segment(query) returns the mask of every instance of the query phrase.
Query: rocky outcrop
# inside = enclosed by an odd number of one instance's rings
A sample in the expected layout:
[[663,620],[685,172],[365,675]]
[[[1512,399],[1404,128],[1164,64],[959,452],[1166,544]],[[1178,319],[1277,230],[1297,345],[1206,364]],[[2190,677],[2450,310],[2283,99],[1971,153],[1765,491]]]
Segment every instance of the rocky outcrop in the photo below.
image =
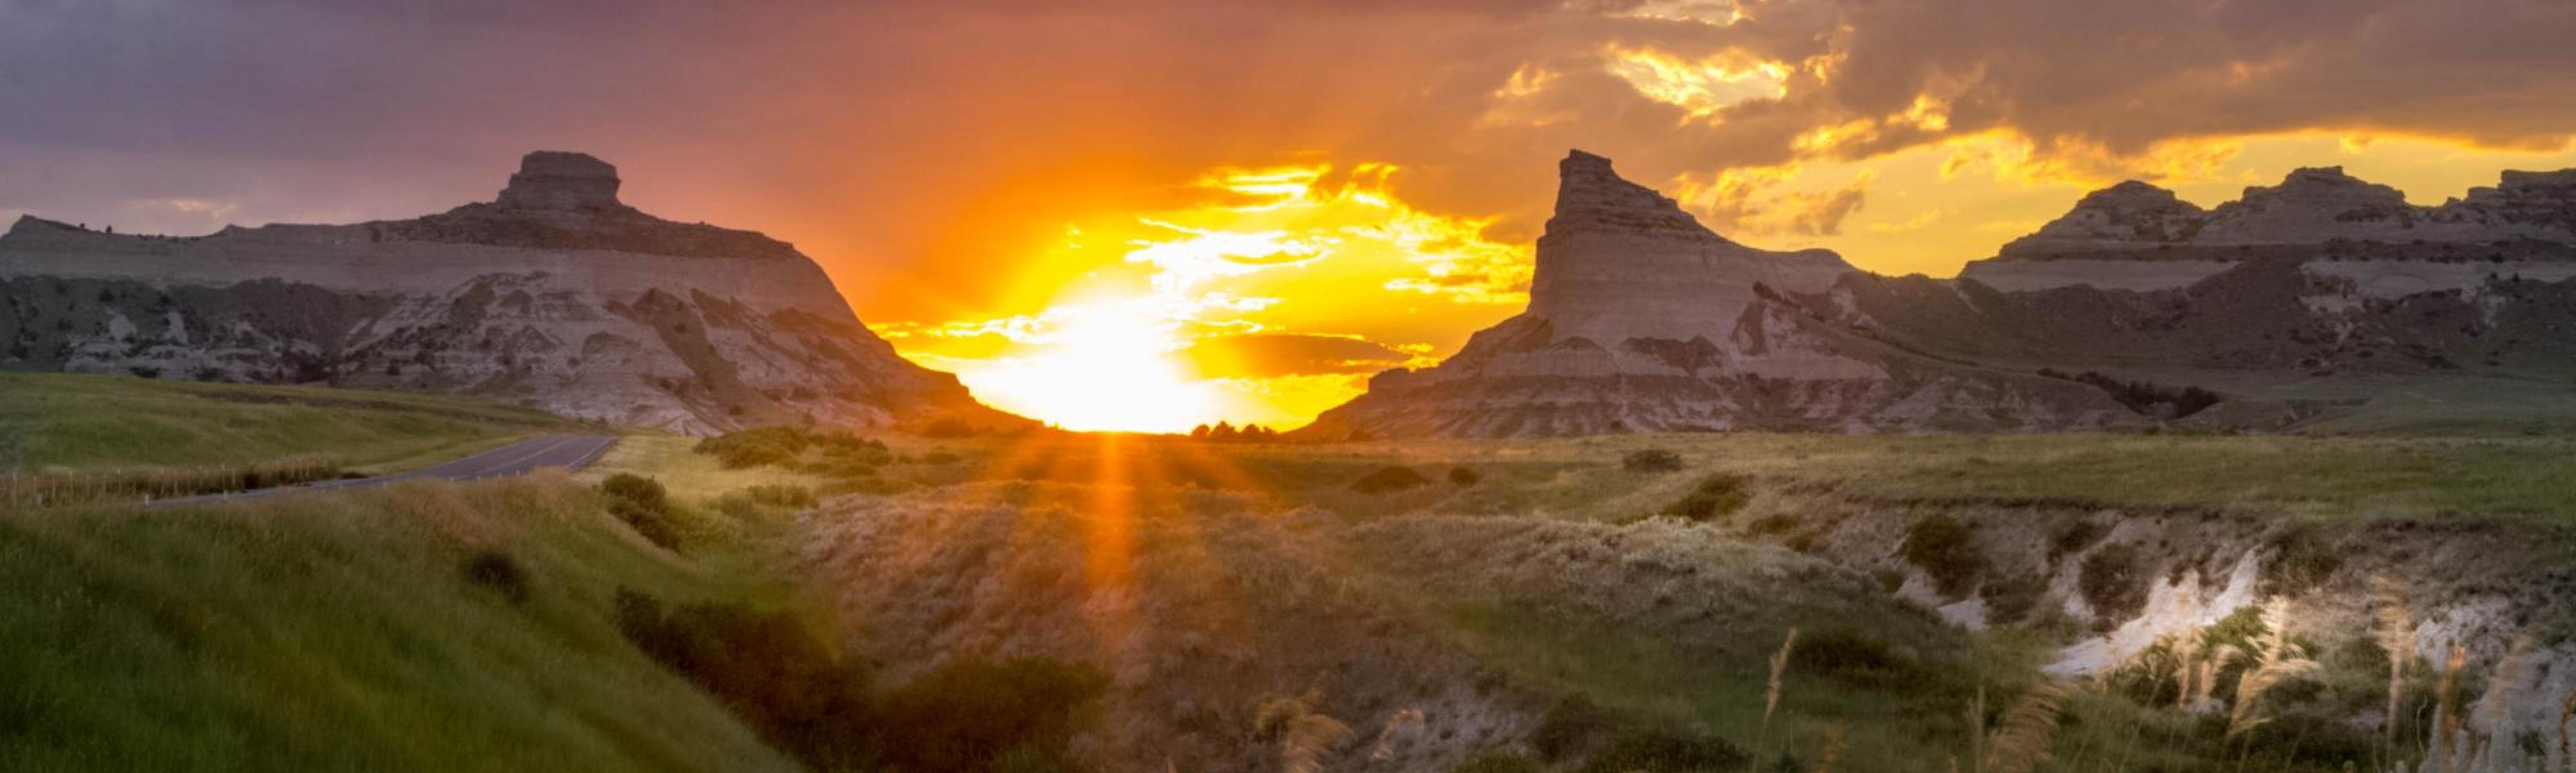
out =
[[2418,242],[2464,244],[2529,241],[2576,246],[2576,169],[2547,173],[2505,171],[2499,186],[2473,189],[2467,197],[2433,207],[2412,206],[2397,189],[2356,179],[2337,167],[2295,169],[2280,185],[2247,187],[2241,199],[2205,211],[2154,185],[2132,180],[2085,196],[2067,214],[2001,249],[1998,259],[1970,266],[1972,271],[2003,272],[2023,269],[2022,261],[2124,259],[2199,260],[2217,249],[2272,245],[2314,245],[2337,241],[2413,244]]
[[1327,412],[1302,431],[1307,437],[1554,436],[1620,432],[1773,429],[1840,431],[1919,430],[1971,431],[2110,426],[2131,420],[2131,413],[2095,388],[2030,374],[1991,371],[1888,345],[1816,315],[1795,297],[1827,295],[1852,269],[1831,251],[1769,252],[1738,245],[1707,230],[1667,198],[1616,176],[1607,160],[1578,151],[1563,161],[1557,209],[1539,242],[1529,310],[1475,336],[1458,354],[1431,370],[1391,370],[1372,378],[1367,394]]
[[807,421],[857,427],[920,425],[946,418],[984,427],[1026,423],[979,405],[953,377],[912,366],[860,323],[821,269],[787,244],[757,233],[666,221],[621,204],[615,167],[584,154],[532,153],[496,199],[416,219],[344,225],[272,225],[186,238],[110,234],[24,217],[0,241],[0,367],[270,383],[312,383],[477,395],[540,407],[568,416],[704,433],[760,423]]
[[1363,396],[1327,412],[1302,433],[1310,437],[1512,436],[1757,429],[1857,432],[2097,429],[2176,423],[2213,428],[2275,429],[2341,415],[2430,378],[2468,385],[2471,396],[2576,365],[2565,331],[2576,329],[2576,249],[2576,173],[2507,173],[2503,184],[2438,208],[2411,207],[2397,190],[2356,180],[2333,168],[2297,170],[2279,186],[2251,188],[2244,199],[2205,211],[2149,184],[2129,182],[2084,197],[2069,214],[1951,280],[1883,277],[1852,269],[1829,251],[1768,252],[1733,243],[1701,226],[1669,199],[1614,175],[1607,160],[1578,151],[1562,162],[1558,209],[1539,242],[1529,310],[1475,336],[1436,368],[1379,373]]

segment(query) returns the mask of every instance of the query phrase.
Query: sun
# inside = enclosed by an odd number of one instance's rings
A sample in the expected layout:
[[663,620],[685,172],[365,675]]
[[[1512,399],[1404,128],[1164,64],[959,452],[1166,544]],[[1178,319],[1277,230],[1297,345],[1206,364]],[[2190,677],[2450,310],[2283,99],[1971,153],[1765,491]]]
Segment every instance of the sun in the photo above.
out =
[[1210,419],[1216,412],[1216,397],[1205,384],[1194,380],[1173,353],[1177,347],[1171,325],[1142,304],[1107,302],[1058,307],[1049,313],[1059,324],[1025,353],[986,362],[959,372],[960,379],[978,396],[1003,409],[1078,431],[1180,432]]

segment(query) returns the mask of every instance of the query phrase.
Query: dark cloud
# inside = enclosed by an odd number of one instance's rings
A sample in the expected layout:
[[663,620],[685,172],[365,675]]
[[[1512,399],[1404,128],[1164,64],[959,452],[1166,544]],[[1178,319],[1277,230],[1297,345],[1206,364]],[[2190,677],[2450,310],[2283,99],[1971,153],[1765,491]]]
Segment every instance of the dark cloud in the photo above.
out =
[[[2576,5],[2559,0],[1747,0],[1732,26],[1629,14],[1639,3],[1542,0],[1287,0],[1234,3],[1134,0],[919,2],[820,0],[722,4],[680,0],[325,2],[318,0],[0,0],[0,207],[144,230],[203,230],[214,211],[236,220],[402,217],[492,195],[519,152],[542,147],[596,151],[626,171],[630,201],[670,216],[768,230],[816,254],[871,319],[992,317],[1011,268],[1080,218],[1169,206],[1209,195],[1190,183],[1212,167],[1333,159],[1398,163],[1395,194],[1432,212],[1499,218],[1491,236],[1525,240],[1545,218],[1555,159],[1574,146],[1612,155],[1629,176],[1655,183],[1814,158],[1860,158],[1988,130],[2031,137],[2042,154],[2134,155],[2168,139],[2308,129],[2408,132],[2522,147],[2564,144],[2576,125]],[[1800,65],[1783,99],[1747,101],[1704,116],[1647,98],[1603,67],[1612,44],[1688,57],[1727,54]],[[1863,198],[1856,190],[1819,202],[1802,230],[1829,234]],[[1940,124],[1890,121],[1927,96],[1947,107]],[[1547,75],[1503,115],[1498,91],[1526,74]],[[1870,121],[1838,142],[1800,146],[1802,134]]]
[[1265,378],[1296,375],[1371,373],[1404,364],[1410,357],[1388,347],[1362,339],[1331,336],[1262,333],[1201,338],[1181,354],[1205,378]]

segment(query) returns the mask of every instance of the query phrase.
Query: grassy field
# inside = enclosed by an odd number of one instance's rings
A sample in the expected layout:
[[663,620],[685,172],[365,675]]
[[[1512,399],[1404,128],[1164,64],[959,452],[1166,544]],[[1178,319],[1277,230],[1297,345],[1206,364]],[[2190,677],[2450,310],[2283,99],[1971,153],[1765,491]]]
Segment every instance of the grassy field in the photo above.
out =
[[[1354,723],[1374,722],[1413,689],[1386,682],[1408,662],[1447,663],[1522,700],[1596,706],[1600,725],[1722,739],[1752,756],[1752,769],[1814,769],[1833,742],[1841,769],[1938,771],[1968,759],[2060,646],[2092,629],[2066,622],[1980,631],[1941,624],[1930,608],[1890,596],[1902,578],[1878,560],[1925,512],[1980,518],[2033,533],[2072,514],[2192,508],[2177,529],[2261,540],[2269,523],[2477,522],[2548,545],[2576,521],[2576,443],[2564,437],[2095,435],[1942,436],[1682,435],[1527,441],[1245,445],[1109,436],[888,441],[886,449],[811,443],[772,461],[729,464],[691,438],[634,432],[581,474],[481,484],[428,484],[182,512],[0,513],[0,681],[0,769],[795,769],[799,764],[736,706],[638,651],[615,621],[618,590],[787,610],[863,645],[872,610],[944,629],[917,633],[942,650],[854,651],[907,675],[960,655],[1086,651],[1099,615],[1134,606],[1172,615],[1143,674],[1180,674],[1206,652],[1255,651],[1254,662],[1314,664],[1279,676],[1279,688],[1372,697],[1329,707]],[[425,420],[430,438],[373,458],[436,453],[552,426],[509,409],[287,390],[295,402],[203,397],[199,388],[126,380],[84,399],[69,381],[5,381],[24,394],[132,405],[194,438],[192,454],[356,452]],[[2327,708],[2369,699],[2373,658],[2334,638],[2333,686],[2304,686],[2280,725],[2310,746],[2296,762],[2223,735],[2207,718],[2140,704],[2098,684],[2070,697],[2047,770],[2337,769],[2353,736]],[[1155,698],[1099,720],[1133,744],[1175,728],[1236,743],[1241,755],[1184,760],[1272,760],[1272,741],[1232,715],[1276,696],[1225,676],[1200,687],[1150,683]],[[1756,514],[1785,520],[1771,532],[1740,519],[1690,523],[1655,517],[1712,476],[1740,478]],[[79,455],[13,403],[12,435],[94,468],[156,464],[142,429]],[[862,583],[813,576],[816,557],[885,547],[925,518],[950,524],[931,541],[856,565],[881,573]],[[669,496],[653,538],[599,488],[622,474],[653,479]],[[1784,665],[1778,710],[1766,716],[1772,656],[1792,626],[1805,644]],[[523,568],[524,599],[467,566],[492,554]],[[1781,547],[1785,534],[1839,529],[1861,547]],[[1312,616],[1293,631],[1235,618],[1258,608]],[[1119,577],[1156,577],[1210,594],[1092,585]],[[747,496],[754,489],[825,496],[812,512]],[[1680,470],[1631,470],[1629,456],[1669,450]],[[1430,661],[1380,661],[1379,634],[1414,637],[1390,650]],[[1352,742],[1328,769],[1363,767],[1366,746]],[[1380,674],[1373,688],[1333,683],[1342,674]],[[1546,766],[1573,773],[1590,764],[1579,753]],[[266,427],[331,417],[337,429]],[[936,577],[900,573],[940,555]],[[888,580],[915,597],[875,598]],[[860,519],[891,531],[855,538]],[[2191,556],[2225,551],[2182,541]]]
[[0,470],[28,473],[251,464],[295,457],[327,456],[361,472],[421,465],[496,447],[521,436],[573,430],[578,425],[542,412],[463,398],[320,388],[213,384],[92,375],[0,373]]

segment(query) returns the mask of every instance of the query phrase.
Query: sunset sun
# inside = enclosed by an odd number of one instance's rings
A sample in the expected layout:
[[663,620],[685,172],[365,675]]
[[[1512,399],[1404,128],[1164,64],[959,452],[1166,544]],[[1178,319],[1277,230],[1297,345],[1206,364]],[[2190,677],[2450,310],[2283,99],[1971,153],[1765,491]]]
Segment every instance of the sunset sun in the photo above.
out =
[[1177,347],[1167,322],[1156,319],[1144,305],[1130,301],[1058,307],[1061,327],[1035,344],[1026,355],[990,361],[986,366],[961,372],[959,377],[979,397],[1007,409],[1077,431],[1175,432],[1212,419],[1213,399],[1203,384],[1192,381],[1172,351]]

